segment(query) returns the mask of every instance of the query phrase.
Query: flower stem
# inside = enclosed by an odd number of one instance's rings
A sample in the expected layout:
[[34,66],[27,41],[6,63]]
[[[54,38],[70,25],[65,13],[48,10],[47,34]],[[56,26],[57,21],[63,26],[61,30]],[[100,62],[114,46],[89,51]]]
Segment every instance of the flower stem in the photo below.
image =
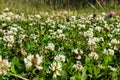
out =
[[29,80],[21,76],[16,74],[10,73],[10,75],[17,77],[23,80]]

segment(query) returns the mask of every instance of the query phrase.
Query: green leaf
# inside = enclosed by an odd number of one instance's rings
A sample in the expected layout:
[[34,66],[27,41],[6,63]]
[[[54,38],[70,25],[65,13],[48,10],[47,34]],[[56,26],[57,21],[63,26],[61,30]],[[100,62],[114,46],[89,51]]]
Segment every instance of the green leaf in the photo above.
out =
[[16,69],[15,68],[16,65],[19,65],[19,58],[15,56],[12,60],[11,71],[11,72],[16,73],[17,73]]
[[12,60],[12,64],[16,65],[19,64],[19,58],[15,56]]
[[100,72],[100,69],[96,66],[94,66],[93,69],[95,77],[97,77]]
[[112,61],[112,56],[110,56],[108,55],[104,57],[104,64],[107,65],[108,65],[108,63]]
[[70,76],[70,80],[76,80],[75,77],[76,76],[72,76],[71,78]]
[[16,72],[14,64],[12,64],[10,69],[11,71],[12,72],[16,74]]
[[85,64],[87,65],[91,64],[91,61],[89,57],[87,56],[86,55]]
[[117,72],[113,71],[115,72],[112,72],[112,80],[118,80],[118,79],[117,75],[118,76]]
[[82,73],[81,80],[87,80],[86,68],[85,70],[85,67],[82,71]]

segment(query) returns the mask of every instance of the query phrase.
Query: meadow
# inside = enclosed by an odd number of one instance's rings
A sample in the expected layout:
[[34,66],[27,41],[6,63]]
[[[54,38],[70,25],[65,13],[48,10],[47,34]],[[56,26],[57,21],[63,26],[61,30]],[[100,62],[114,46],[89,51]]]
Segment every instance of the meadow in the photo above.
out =
[[13,12],[8,8],[1,10],[0,17],[0,80],[119,80],[120,78],[120,16],[111,11],[112,12],[106,13],[103,12],[98,14],[82,15],[82,16],[79,14],[71,11],[71,12],[63,10],[62,11],[52,12],[50,13],[46,12],[42,12],[31,14],[17,13]]

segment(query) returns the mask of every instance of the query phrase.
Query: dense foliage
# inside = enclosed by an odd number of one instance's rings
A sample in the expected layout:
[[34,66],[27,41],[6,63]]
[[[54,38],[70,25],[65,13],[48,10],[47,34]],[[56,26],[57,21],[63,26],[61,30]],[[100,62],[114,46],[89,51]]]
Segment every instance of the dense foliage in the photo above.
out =
[[24,15],[24,13],[16,14],[12,12],[9,11],[9,9],[5,9],[0,15],[0,80],[21,80],[19,79],[26,80],[118,80],[120,77],[120,17],[115,15],[114,11],[107,14],[106,13],[102,13],[98,15],[95,14],[87,16],[88,17],[72,14],[72,12],[68,13],[69,12],[63,11],[59,12],[50,14],[42,12],[38,14],[28,15]]

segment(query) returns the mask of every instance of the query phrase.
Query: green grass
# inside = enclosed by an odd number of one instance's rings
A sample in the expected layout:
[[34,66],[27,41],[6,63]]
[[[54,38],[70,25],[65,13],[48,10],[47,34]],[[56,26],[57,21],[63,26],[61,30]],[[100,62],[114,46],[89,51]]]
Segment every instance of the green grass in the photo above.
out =
[[85,15],[93,13],[99,13],[104,12],[115,11],[118,15],[120,11],[119,8],[120,7],[117,3],[115,4],[111,2],[109,5],[96,4],[94,7],[94,5],[90,3],[91,4],[87,4],[89,5],[83,8],[80,4],[80,7],[76,9],[72,8],[61,9],[57,9],[55,10],[50,7],[52,6],[48,6],[44,4],[37,5],[39,4],[35,3],[31,3],[29,0],[29,2],[25,1],[24,2],[17,0],[16,1],[14,0],[9,1],[9,0],[8,1],[2,0],[0,0],[0,10],[2,10],[6,8],[10,8],[13,12],[22,13],[20,12],[26,13],[30,13],[28,14],[32,13],[45,12],[49,12],[58,11],[65,10],[69,11],[78,12],[79,14],[83,14]]

